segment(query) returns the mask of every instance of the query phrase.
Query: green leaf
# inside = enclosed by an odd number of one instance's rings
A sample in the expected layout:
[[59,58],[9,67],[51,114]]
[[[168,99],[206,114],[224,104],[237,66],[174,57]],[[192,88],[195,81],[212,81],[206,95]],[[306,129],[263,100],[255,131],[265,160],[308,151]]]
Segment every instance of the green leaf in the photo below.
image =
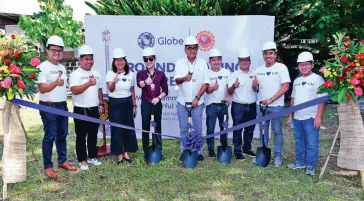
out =
[[349,101],[347,99],[346,93],[347,91],[347,88],[343,88],[339,91],[338,96],[338,102],[340,103]]
[[37,68],[33,67],[23,67],[22,70],[22,72],[27,73],[37,73],[41,71]]

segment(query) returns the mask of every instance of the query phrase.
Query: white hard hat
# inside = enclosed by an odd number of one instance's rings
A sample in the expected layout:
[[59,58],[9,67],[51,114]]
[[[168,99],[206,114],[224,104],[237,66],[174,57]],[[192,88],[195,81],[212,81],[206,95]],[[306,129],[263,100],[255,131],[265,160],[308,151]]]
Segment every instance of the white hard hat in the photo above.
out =
[[209,55],[210,59],[212,57],[222,57],[221,51],[219,49],[213,48],[215,49],[211,49]]
[[308,52],[303,52],[298,55],[297,63],[301,62],[314,61],[312,53]]
[[198,44],[198,42],[195,36],[188,36],[185,40],[185,42],[184,40],[185,45],[194,45]]
[[151,56],[156,55],[156,54],[153,48],[149,47],[147,47],[143,49],[143,55],[142,53],[143,58],[145,56]]
[[269,50],[273,50],[271,49],[276,50],[277,50],[277,47],[275,43],[270,41],[268,42],[266,42],[263,44],[262,51]]
[[62,38],[58,36],[53,36],[49,37],[47,41],[46,46],[47,47],[51,45],[53,45],[57,46],[64,47],[64,43]]
[[126,57],[126,55],[123,49],[121,48],[117,48],[113,50],[113,56],[114,60],[116,58],[122,58]]
[[86,45],[82,45],[78,50],[78,56],[79,58],[84,55],[93,55],[94,53],[94,52],[90,46]]
[[239,53],[238,56],[238,58],[246,58],[251,56],[249,49],[245,48],[242,48]]

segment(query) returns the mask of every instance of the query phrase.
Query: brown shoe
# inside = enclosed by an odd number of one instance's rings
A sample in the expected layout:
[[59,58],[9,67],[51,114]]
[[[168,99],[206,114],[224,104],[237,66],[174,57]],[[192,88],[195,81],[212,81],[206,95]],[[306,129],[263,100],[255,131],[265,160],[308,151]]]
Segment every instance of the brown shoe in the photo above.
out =
[[61,168],[62,168],[69,171],[76,171],[77,169],[78,168],[72,165],[67,161],[66,162],[62,164],[58,164],[58,167]]
[[46,175],[50,178],[55,179],[57,178],[57,174],[56,173],[51,166],[50,168],[46,168],[44,171]]

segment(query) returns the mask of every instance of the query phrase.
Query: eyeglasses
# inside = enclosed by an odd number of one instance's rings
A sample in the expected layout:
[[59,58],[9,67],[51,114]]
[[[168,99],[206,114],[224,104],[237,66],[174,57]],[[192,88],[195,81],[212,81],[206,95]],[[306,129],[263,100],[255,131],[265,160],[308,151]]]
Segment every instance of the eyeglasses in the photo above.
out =
[[59,53],[57,54],[63,53],[63,50],[49,49],[49,51],[51,51],[53,53]]
[[193,47],[189,46],[191,47],[187,47],[185,48],[189,51],[197,51],[198,50],[198,46]]
[[152,57],[146,58],[148,57],[145,57],[143,58],[144,62],[148,62],[149,59],[149,62],[153,62],[154,60],[154,58]]
[[250,62],[250,58],[239,58],[238,61],[241,62]]

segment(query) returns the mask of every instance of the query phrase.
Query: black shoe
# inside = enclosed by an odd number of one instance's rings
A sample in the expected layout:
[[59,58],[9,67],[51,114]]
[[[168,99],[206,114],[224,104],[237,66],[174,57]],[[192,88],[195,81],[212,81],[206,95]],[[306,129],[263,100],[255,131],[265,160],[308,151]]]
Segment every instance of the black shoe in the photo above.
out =
[[245,156],[244,158],[243,154],[239,153],[241,154],[235,154],[236,160],[245,160]]
[[131,163],[135,160],[132,158],[125,158],[124,156],[123,160],[127,161],[127,162]]
[[144,154],[144,158],[143,158],[145,162],[149,163],[148,162],[148,158],[146,154]]
[[182,161],[183,161],[183,154],[181,154],[179,160]]
[[245,154],[251,157],[256,157],[256,154],[250,150],[249,151],[243,152]]
[[215,158],[216,156],[216,155],[213,149],[212,149],[208,151],[208,156],[211,158]]
[[199,154],[198,157],[198,161],[203,161],[204,160],[204,156],[201,154]]
[[162,153],[161,155],[161,161],[164,161],[165,159],[164,155]]
[[117,160],[117,165],[120,165],[122,162],[123,164],[124,158],[120,160]]

